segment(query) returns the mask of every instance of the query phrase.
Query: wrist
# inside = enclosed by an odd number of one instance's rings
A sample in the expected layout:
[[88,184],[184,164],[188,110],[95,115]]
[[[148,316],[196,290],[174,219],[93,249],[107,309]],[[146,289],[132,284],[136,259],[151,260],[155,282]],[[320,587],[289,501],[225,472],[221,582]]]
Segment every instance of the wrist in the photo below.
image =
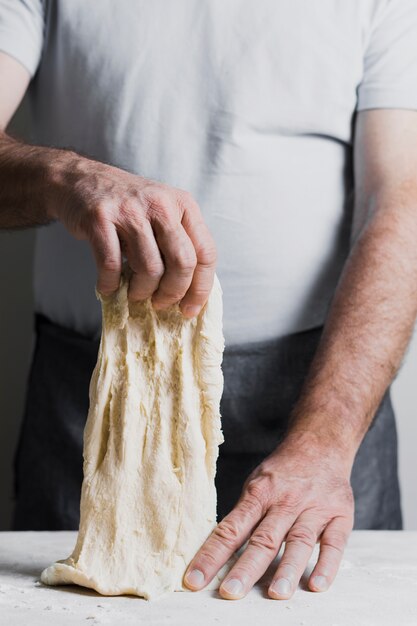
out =
[[291,422],[284,439],[280,445],[280,450],[283,447],[291,452],[296,451],[307,459],[326,458],[331,462],[336,462],[343,465],[347,472],[350,473],[358,447],[354,438],[346,432],[341,431],[335,425],[335,421],[321,413],[320,415],[306,414]]
[[55,220],[60,219],[60,214],[62,207],[66,202],[71,188],[73,188],[78,177],[78,173],[81,168],[82,161],[87,159],[69,150],[53,149],[47,151],[42,155],[40,164],[47,187],[45,195],[45,208],[47,216],[50,220]]

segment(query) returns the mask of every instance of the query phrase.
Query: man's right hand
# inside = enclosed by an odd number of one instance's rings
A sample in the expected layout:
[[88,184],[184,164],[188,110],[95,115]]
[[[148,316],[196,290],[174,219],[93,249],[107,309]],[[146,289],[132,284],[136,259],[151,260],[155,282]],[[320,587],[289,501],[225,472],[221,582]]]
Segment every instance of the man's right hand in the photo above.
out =
[[129,289],[129,298],[134,301],[151,297],[155,308],[162,309],[178,302],[184,315],[189,318],[197,315],[207,300],[213,283],[216,258],[215,244],[204,222],[198,205],[190,193],[127,172],[112,166],[90,160],[70,152],[62,151],[53,169],[52,186],[57,190],[55,203],[51,203],[50,216],[61,221],[76,238],[88,240],[92,247],[98,270],[97,290],[105,296],[115,291],[119,284],[123,253],[133,273]]
[[190,194],[185,191],[134,175],[118,168],[88,159],[70,151],[26,145],[14,140],[5,133],[6,127],[24,95],[30,79],[28,71],[12,57],[0,51],[0,210],[0,228],[11,229],[45,224],[52,219],[59,219],[75,237],[88,240],[92,246],[98,269],[97,290],[105,295],[115,291],[119,284],[123,253],[126,257],[133,272],[128,296],[134,301],[151,297],[155,308],[165,308],[179,301],[184,316],[191,317],[197,315],[208,298],[213,283],[216,258],[215,246],[197,204]]

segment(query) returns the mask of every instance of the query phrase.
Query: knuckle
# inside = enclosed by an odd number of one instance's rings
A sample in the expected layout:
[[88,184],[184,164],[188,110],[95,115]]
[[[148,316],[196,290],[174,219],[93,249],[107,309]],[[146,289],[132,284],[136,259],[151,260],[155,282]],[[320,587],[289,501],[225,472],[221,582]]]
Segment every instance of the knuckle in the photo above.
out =
[[91,206],[88,212],[88,216],[90,221],[95,228],[104,229],[109,223],[113,221],[113,208],[110,202],[104,200],[100,200]]
[[240,508],[244,514],[251,516],[255,514],[261,513],[264,510],[264,506],[260,498],[257,497],[250,494],[245,494],[244,498],[242,499],[240,504]]
[[131,200],[122,204],[119,209],[118,222],[124,230],[131,231],[140,234],[145,234],[145,227],[146,217],[137,202],[136,204]]
[[117,289],[117,285],[112,285],[98,280],[97,285],[97,290],[101,296],[109,296],[113,294]]
[[107,218],[108,211],[108,204],[102,201],[98,201],[94,203],[89,207],[89,216],[98,223]]
[[162,304],[162,302],[170,304],[178,302],[183,297],[184,293],[177,288],[173,287],[168,287],[162,284],[161,284],[158,291],[158,299]]
[[321,541],[321,545],[332,548],[341,553],[343,553],[348,538],[348,534],[343,531],[336,530],[332,530],[323,534]]
[[195,268],[197,262],[195,254],[191,251],[184,252],[184,251],[176,254],[173,260],[173,264],[180,272],[184,273],[188,273],[192,272]]
[[202,221],[200,208],[198,203],[191,193],[188,191],[180,189],[177,198],[177,203],[180,209],[180,211],[185,217],[186,221],[192,220],[193,221],[197,220]]
[[120,270],[120,266],[119,261],[115,258],[108,255],[106,255],[99,261],[100,268],[103,272],[110,273],[118,273]]
[[108,240],[110,231],[112,227],[112,219],[108,213],[95,213],[94,218],[85,219],[83,225],[88,239],[103,259],[105,255],[111,257],[112,255],[106,243]]
[[256,559],[246,559],[242,564],[238,563],[233,567],[233,571],[232,573],[233,577],[244,581],[245,580],[257,579],[257,573],[259,566]]
[[258,476],[251,478],[245,483],[245,492],[247,496],[262,504],[272,497],[274,489],[274,477],[267,472],[261,472]]
[[195,245],[197,253],[200,263],[209,265],[214,264],[217,258],[217,251],[215,242],[207,226],[201,216],[193,220],[193,227],[197,237],[196,236],[197,241]]
[[249,544],[254,546],[271,552],[275,552],[278,547],[278,542],[271,529],[258,529],[253,533],[248,542]]
[[202,548],[199,553],[198,558],[198,562],[194,563],[195,567],[204,571],[207,567],[207,569],[211,569],[217,565],[217,560],[216,554],[208,549]]
[[162,187],[153,187],[146,191],[145,194],[146,203],[151,213],[156,216],[165,217],[170,216],[171,212],[170,208],[172,203],[171,193],[166,189]]
[[143,264],[144,268],[144,271],[148,277],[154,280],[159,280],[163,276],[164,272],[164,267],[162,262],[148,259],[145,259]]
[[102,240],[108,227],[109,220],[101,214],[95,213],[92,215],[84,216],[82,220],[82,227],[91,243],[99,247]]
[[280,508],[289,511],[293,511],[298,509],[302,500],[302,496],[296,489],[286,492],[280,496],[279,503]]
[[164,187],[160,186],[152,186],[145,191],[146,197],[149,204],[157,206],[164,206],[170,198],[170,194]]
[[179,192],[179,197],[181,204],[184,204],[189,206],[193,208],[198,206],[198,205],[192,194],[189,191],[180,189]]
[[213,531],[213,535],[214,539],[231,546],[233,546],[238,542],[239,536],[239,528],[235,521],[226,518],[221,521]]
[[159,291],[154,295],[152,299],[153,303],[158,305],[161,309],[165,309],[169,307],[173,306],[178,303],[181,297],[174,296],[170,296]]
[[[288,560],[284,555],[279,565],[279,573],[281,574],[290,580],[295,580],[297,575],[299,573],[299,569],[295,563]],[[280,578],[278,573],[277,578]]]
[[264,488],[259,480],[260,479],[255,478],[248,481],[246,485],[246,494],[252,499],[256,501],[261,501],[264,495]]
[[162,309],[167,308],[175,305],[181,300],[181,296],[179,296],[173,295],[175,296],[168,295],[164,293],[161,295],[158,293],[159,294],[154,297],[153,301],[157,303]]
[[199,251],[198,249],[199,262],[203,265],[211,266],[215,264],[217,260],[217,250],[214,242],[208,242],[200,247]]
[[336,541],[333,541],[328,539],[324,539],[320,542],[322,547],[330,548],[341,556],[343,555],[344,549],[344,543],[343,545],[339,545]]
[[266,510],[266,505],[264,495],[262,492],[251,493],[246,490],[244,494],[239,503],[239,507],[243,514],[251,517],[255,515],[260,515]]
[[201,309],[206,303],[210,292],[206,291],[200,290],[193,285],[187,293],[186,300],[188,301],[181,303],[188,305],[197,306]]
[[294,543],[303,544],[310,548],[314,547],[317,539],[316,534],[312,529],[304,525],[298,524],[292,528],[288,534],[286,542],[288,544]]

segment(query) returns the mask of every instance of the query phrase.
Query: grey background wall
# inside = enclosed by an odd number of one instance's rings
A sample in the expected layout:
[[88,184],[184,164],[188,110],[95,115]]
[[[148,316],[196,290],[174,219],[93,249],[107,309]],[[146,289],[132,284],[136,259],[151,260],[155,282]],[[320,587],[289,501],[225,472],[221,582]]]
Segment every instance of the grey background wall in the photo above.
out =
[[[33,341],[32,327],[33,307],[31,284],[34,235],[33,231],[22,231],[15,233],[0,233],[0,439],[0,530],[7,530],[10,526],[13,502],[13,482],[12,465],[23,409],[25,388]],[[397,416],[399,436],[400,474],[405,525],[406,529],[417,529],[417,388],[417,336],[412,342],[406,356],[403,366],[393,386],[393,398]],[[27,137],[28,131],[27,117],[24,106],[13,121],[13,130]]]

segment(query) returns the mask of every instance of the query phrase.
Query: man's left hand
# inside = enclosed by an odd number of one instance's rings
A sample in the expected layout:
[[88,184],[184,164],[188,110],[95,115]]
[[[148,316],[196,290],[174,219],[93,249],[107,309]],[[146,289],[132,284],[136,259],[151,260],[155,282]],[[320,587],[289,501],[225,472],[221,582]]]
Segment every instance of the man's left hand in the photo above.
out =
[[205,587],[234,553],[248,540],[247,546],[221,584],[219,591],[224,599],[239,599],[245,596],[266,571],[285,541],[285,548],[277,569],[268,589],[268,596],[277,599],[289,599],[295,591],[307,565],[317,541],[320,541],[320,553],[308,584],[311,591],[325,591],[331,585],[339,568],[345,546],[353,525],[354,500],[350,483],[351,459],[347,460],[330,445],[317,442],[315,437],[303,436],[288,436],[277,449],[256,468],[245,481],[240,499],[230,513],[222,519],[200,549],[188,567],[184,582],[189,589],[198,590]]

